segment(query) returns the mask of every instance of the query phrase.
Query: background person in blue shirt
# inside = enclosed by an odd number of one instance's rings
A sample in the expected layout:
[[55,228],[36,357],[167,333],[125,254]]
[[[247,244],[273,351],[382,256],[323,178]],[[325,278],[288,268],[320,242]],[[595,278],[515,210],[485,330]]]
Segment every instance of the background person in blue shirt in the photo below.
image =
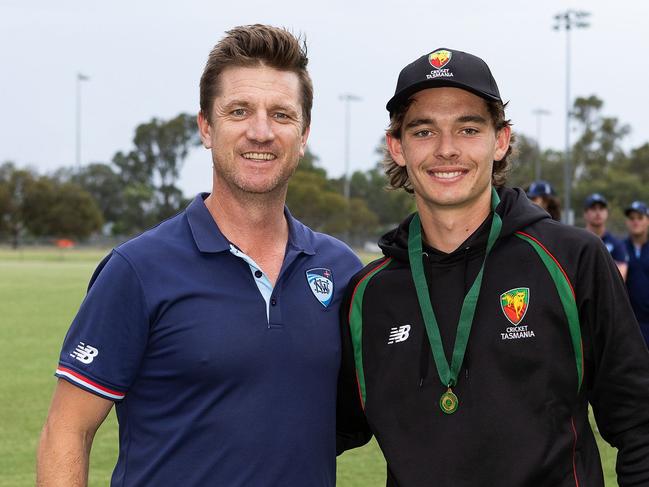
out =
[[598,193],[594,193],[585,198],[583,217],[586,224],[586,229],[597,235],[601,238],[616,264],[623,279],[626,279],[628,264],[628,255],[625,246],[606,229],[606,224],[609,215],[608,208],[608,203],[605,197]]
[[37,485],[86,485],[89,453],[95,432],[114,404],[119,422],[119,456],[112,478],[112,486],[238,486],[333,487],[335,483],[335,405],[340,356],[338,313],[343,290],[351,275],[362,266],[351,250],[343,242],[310,230],[292,217],[284,205],[289,180],[304,153],[310,126],[313,87],[307,69],[306,46],[285,29],[257,25],[233,28],[211,51],[201,79],[198,124],[203,145],[211,152],[213,168],[212,194],[199,194],[185,211],[113,250],[95,271],[86,297],[65,338],[56,374],[59,378],[39,447]]
[[635,201],[625,209],[626,220],[629,236],[624,242],[629,255],[629,265],[627,281],[627,287],[631,304],[641,328],[645,341],[649,345],[649,245],[648,241],[649,227],[649,211],[647,205],[641,201]]

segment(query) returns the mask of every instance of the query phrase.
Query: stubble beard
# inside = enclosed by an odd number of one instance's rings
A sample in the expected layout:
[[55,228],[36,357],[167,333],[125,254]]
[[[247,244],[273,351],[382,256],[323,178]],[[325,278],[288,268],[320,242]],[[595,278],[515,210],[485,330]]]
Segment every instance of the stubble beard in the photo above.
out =
[[293,164],[282,167],[280,171],[268,176],[269,177],[260,182],[256,182],[247,177],[231,165],[222,165],[214,161],[213,164],[213,173],[215,180],[226,186],[230,192],[238,197],[248,201],[267,201],[279,199],[285,200],[288,184],[291,177],[295,172],[297,168],[297,162]]

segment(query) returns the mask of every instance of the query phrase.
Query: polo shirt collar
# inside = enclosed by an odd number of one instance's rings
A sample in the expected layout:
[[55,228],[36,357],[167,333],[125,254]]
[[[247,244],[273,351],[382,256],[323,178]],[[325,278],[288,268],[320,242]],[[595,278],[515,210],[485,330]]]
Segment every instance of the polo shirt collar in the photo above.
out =
[[[186,214],[193,238],[199,251],[205,253],[216,253],[230,250],[230,243],[221,232],[209,211],[205,205],[204,201],[209,195],[209,193],[199,193],[186,209]],[[288,223],[289,229],[288,243],[287,247],[299,252],[303,252],[310,255],[315,255],[315,250],[312,243],[308,237],[307,228],[292,216],[285,205],[284,213]]]

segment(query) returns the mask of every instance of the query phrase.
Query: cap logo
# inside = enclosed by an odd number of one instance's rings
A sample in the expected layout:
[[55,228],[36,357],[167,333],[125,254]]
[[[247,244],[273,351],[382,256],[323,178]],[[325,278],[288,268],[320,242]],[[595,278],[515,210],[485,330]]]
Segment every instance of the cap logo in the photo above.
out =
[[452,55],[451,51],[445,50],[438,50],[428,55],[429,62],[434,68],[439,69],[443,68],[447,64],[448,64],[451,59]]

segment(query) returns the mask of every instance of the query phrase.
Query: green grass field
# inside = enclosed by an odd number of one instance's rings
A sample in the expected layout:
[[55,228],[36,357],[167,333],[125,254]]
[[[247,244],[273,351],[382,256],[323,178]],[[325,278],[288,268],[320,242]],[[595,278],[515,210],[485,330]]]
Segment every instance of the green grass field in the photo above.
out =
[[[62,341],[70,322],[84,295],[88,280],[96,264],[106,253],[95,250],[64,250],[34,249],[15,251],[0,248],[0,366],[4,372],[0,377],[0,487],[18,487],[35,485],[35,454],[39,433],[46,416],[52,391],[56,381],[53,375]],[[385,485],[385,464],[376,443],[372,442],[365,447],[345,453],[338,460],[338,485],[342,487],[371,487]],[[112,413],[99,431],[93,444],[90,473],[90,486],[108,486],[117,451],[117,423]],[[600,441],[600,446],[608,487],[617,486],[614,473],[615,451]]]

